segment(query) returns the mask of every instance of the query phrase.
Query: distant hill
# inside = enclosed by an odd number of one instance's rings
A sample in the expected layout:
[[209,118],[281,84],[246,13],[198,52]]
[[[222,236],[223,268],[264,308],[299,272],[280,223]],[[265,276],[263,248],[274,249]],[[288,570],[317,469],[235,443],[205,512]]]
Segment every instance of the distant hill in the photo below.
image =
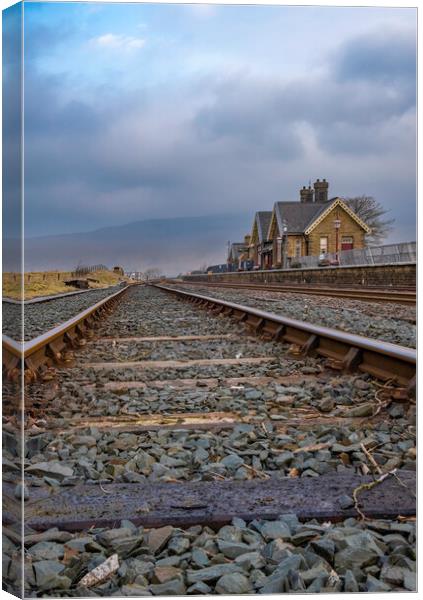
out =
[[[30,238],[25,239],[25,271],[54,270],[71,270],[79,263],[92,264],[102,263],[109,266],[122,265],[126,269],[142,271],[151,267],[159,267],[165,274],[174,275],[187,270],[197,269],[204,264],[214,264],[225,262],[228,242],[242,241],[244,236],[251,228],[252,214],[215,215],[200,217],[187,217],[139,221],[120,226],[113,226],[89,232]],[[14,240],[5,240],[4,270],[15,270],[19,267],[8,261],[7,248]]]

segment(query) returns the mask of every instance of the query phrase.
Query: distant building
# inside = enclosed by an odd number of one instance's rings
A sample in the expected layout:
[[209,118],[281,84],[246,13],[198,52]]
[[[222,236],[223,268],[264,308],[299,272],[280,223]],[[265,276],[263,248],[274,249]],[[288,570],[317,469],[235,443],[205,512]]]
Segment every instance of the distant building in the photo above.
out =
[[300,201],[276,202],[272,212],[262,211],[256,213],[253,224],[250,247],[250,256],[258,268],[277,268],[294,264],[296,259],[306,256],[334,253],[355,248],[360,249],[365,246],[365,235],[370,233],[370,229],[340,197],[328,199],[328,191],[329,185],[327,181],[318,179],[313,186],[303,187],[300,191]]
[[271,268],[271,259],[272,243],[268,238],[269,229],[272,216],[272,211],[259,211],[255,214],[250,241],[250,251],[249,256],[253,263],[261,269]]
[[229,271],[248,270],[250,261],[250,235],[246,235],[244,238],[244,242],[240,243],[234,243],[230,244],[227,261],[228,269]]

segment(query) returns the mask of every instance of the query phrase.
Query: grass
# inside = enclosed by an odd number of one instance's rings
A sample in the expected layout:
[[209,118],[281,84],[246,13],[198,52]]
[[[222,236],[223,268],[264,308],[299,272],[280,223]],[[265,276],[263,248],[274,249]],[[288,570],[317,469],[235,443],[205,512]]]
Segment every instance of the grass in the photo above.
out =
[[[37,272],[25,273],[25,283],[24,296],[25,300],[41,296],[45,296],[69,292],[78,290],[78,288],[65,285],[64,280],[72,278],[71,272]],[[90,288],[97,289],[117,285],[120,281],[129,279],[116,274],[111,271],[99,271],[90,273],[86,276],[79,278],[83,279],[87,278],[96,280],[98,281],[89,281]],[[2,288],[4,297],[16,299],[21,299],[21,278],[19,273],[3,273],[3,284]],[[29,275],[29,283],[27,280]]]

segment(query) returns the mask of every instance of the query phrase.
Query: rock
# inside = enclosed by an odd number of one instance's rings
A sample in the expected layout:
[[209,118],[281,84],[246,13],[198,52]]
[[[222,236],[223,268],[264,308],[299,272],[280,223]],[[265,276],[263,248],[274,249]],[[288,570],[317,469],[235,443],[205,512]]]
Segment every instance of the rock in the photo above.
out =
[[218,581],[215,587],[215,591],[220,594],[241,594],[248,593],[251,589],[251,585],[249,581],[243,574],[237,573],[223,575]]
[[44,541],[49,541],[60,542],[65,543],[72,539],[72,534],[66,531],[59,531],[58,528],[52,528],[40,533],[36,533],[25,535],[24,540],[25,546],[29,546],[36,543]]
[[396,566],[392,566],[385,564],[382,568],[380,575],[380,579],[385,582],[392,585],[397,586],[402,586],[404,577],[404,572],[403,568]]
[[301,576],[306,586],[309,586],[313,581],[317,579],[321,579],[325,584],[329,575],[329,569],[320,561],[319,563],[311,568],[301,572]]
[[334,558],[335,550],[335,544],[332,539],[325,538],[321,538],[323,539],[312,541],[310,542],[310,546],[314,552],[323,558],[328,562],[332,564]]
[[129,584],[123,585],[117,595],[120,597],[129,597],[133,596],[137,597],[142,596],[150,596],[152,595],[148,589],[144,586],[133,583],[134,584]]
[[173,531],[173,526],[166,526],[164,527],[150,530],[147,537],[147,544],[149,549],[152,554],[158,553],[166,544],[172,535]]
[[280,538],[288,540],[292,539],[290,530],[288,526],[285,522],[281,521],[266,521],[262,527],[260,528],[260,532],[266,541],[270,540],[274,540]]
[[[224,575],[229,574],[234,572],[234,564],[219,564],[197,570],[187,570],[186,575],[188,584],[191,584],[202,581],[213,581],[218,579]],[[235,571],[241,573],[242,571],[240,567],[235,570]]]
[[372,416],[374,411],[374,407],[372,403],[364,403],[364,404],[357,406],[346,411],[345,412],[345,416],[348,417],[363,417]]
[[181,536],[172,537],[172,538],[168,544],[168,550],[171,552],[179,555],[184,553],[189,549],[190,545],[189,539]]
[[179,578],[181,575],[181,569],[171,566],[157,566],[154,570],[154,580],[153,578],[154,583],[158,583],[161,584],[171,580]]
[[57,462],[52,461],[50,462],[45,462],[37,463],[26,468],[26,472],[33,473],[37,475],[43,476],[47,476],[60,481],[66,477],[72,477],[74,472],[72,468]]
[[303,562],[302,556],[296,555],[292,555],[282,561],[271,575],[266,578],[264,584],[261,588],[260,593],[264,594],[277,593],[281,593],[285,591],[285,581],[290,571],[297,572]]
[[277,467],[283,467],[288,465],[291,463],[295,456],[291,451],[285,451],[277,455],[274,459],[274,462]]
[[359,586],[355,577],[352,571],[351,570],[347,570],[344,575],[344,590],[342,591],[347,592],[354,593],[359,591]]
[[368,574],[366,582],[366,590],[369,592],[379,592],[390,591],[391,587],[383,582],[377,579],[373,576]]
[[206,584],[203,582],[198,582],[190,586],[187,590],[187,594],[198,595],[198,594],[207,595],[212,593],[212,589]]
[[242,554],[236,557],[234,562],[245,570],[255,569],[259,569],[265,566],[266,562],[263,556],[258,552],[247,552],[249,553]]
[[291,555],[292,544],[285,542],[281,538],[274,540],[268,544],[263,551],[263,555],[269,560],[273,563],[279,563],[284,559]]
[[339,505],[342,510],[346,510],[354,506],[354,501],[352,497],[345,494],[344,494],[339,497],[338,502]]
[[403,585],[406,590],[411,591],[416,591],[416,573],[408,570],[404,570],[404,574]]
[[64,555],[64,549],[62,545],[57,543],[53,542],[42,541],[32,546],[28,552],[32,557],[34,561],[49,560],[56,560],[61,559]]
[[391,406],[388,410],[389,415],[393,418],[400,418],[404,417],[405,411],[403,404],[395,403],[391,405]]
[[208,565],[210,561],[205,551],[201,548],[194,548],[192,552],[192,561],[197,565],[200,567],[204,567]]
[[370,388],[370,384],[368,382],[361,379],[356,379],[354,382],[354,386],[356,389],[363,390],[367,390]]
[[318,404],[318,409],[322,412],[327,413],[332,411],[335,405],[335,403],[333,399],[329,397],[326,397],[321,400]]
[[143,535],[133,535],[133,530],[129,527],[123,527],[119,528],[107,530],[97,535],[96,539],[100,544],[105,545],[113,550],[120,555],[133,550],[136,546],[140,545],[143,539]]
[[173,579],[165,583],[159,584],[151,584],[149,588],[153,595],[161,596],[178,595],[185,595],[186,591],[186,587],[181,579]]
[[240,467],[244,462],[243,458],[235,454],[230,454],[226,456],[219,462],[222,464],[228,469],[234,471]]
[[34,563],[33,567],[34,569],[37,586],[40,590],[45,591],[53,589],[68,589],[71,584],[71,580],[67,577],[61,575],[65,569],[66,566],[54,560],[46,560]]
[[347,570],[353,570],[377,563],[378,558],[378,554],[372,550],[359,547],[354,547],[348,546],[335,555],[335,570],[338,572],[343,573]]
[[229,558],[234,559],[243,554],[245,554],[251,551],[251,546],[246,544],[240,543],[228,542],[224,540],[218,540],[217,544],[220,551],[223,553],[225,557]]

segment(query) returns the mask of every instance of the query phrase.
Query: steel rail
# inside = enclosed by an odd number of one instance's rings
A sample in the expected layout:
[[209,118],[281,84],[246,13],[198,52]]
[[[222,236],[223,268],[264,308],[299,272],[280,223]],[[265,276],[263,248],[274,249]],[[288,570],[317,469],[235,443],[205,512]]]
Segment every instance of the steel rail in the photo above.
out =
[[84,336],[91,337],[90,332],[101,315],[111,310],[132,285],[127,285],[111,295],[104,298],[66,321],[29,341],[19,342],[5,335],[2,336],[3,365],[8,373],[22,365],[25,370],[31,372],[33,379],[39,367],[52,363],[61,364],[62,360],[62,351],[69,347],[77,347],[83,343]]
[[303,287],[302,284],[294,285],[280,285],[276,284],[250,283],[234,282],[236,283],[224,282],[196,282],[187,280],[179,283],[202,286],[231,288],[238,289],[251,289],[251,290],[287,293],[293,293],[354,299],[373,302],[387,302],[403,304],[416,304],[416,293],[412,291],[408,291],[384,289],[360,288],[362,289],[319,287]]
[[154,284],[154,287],[207,308],[211,308],[245,323],[257,332],[275,340],[288,342],[297,346],[301,355],[313,354],[328,358],[330,367],[347,371],[360,370],[383,380],[395,380],[402,385],[414,387],[416,368],[416,350],[398,345],[297,320],[247,306],[163,285]]

